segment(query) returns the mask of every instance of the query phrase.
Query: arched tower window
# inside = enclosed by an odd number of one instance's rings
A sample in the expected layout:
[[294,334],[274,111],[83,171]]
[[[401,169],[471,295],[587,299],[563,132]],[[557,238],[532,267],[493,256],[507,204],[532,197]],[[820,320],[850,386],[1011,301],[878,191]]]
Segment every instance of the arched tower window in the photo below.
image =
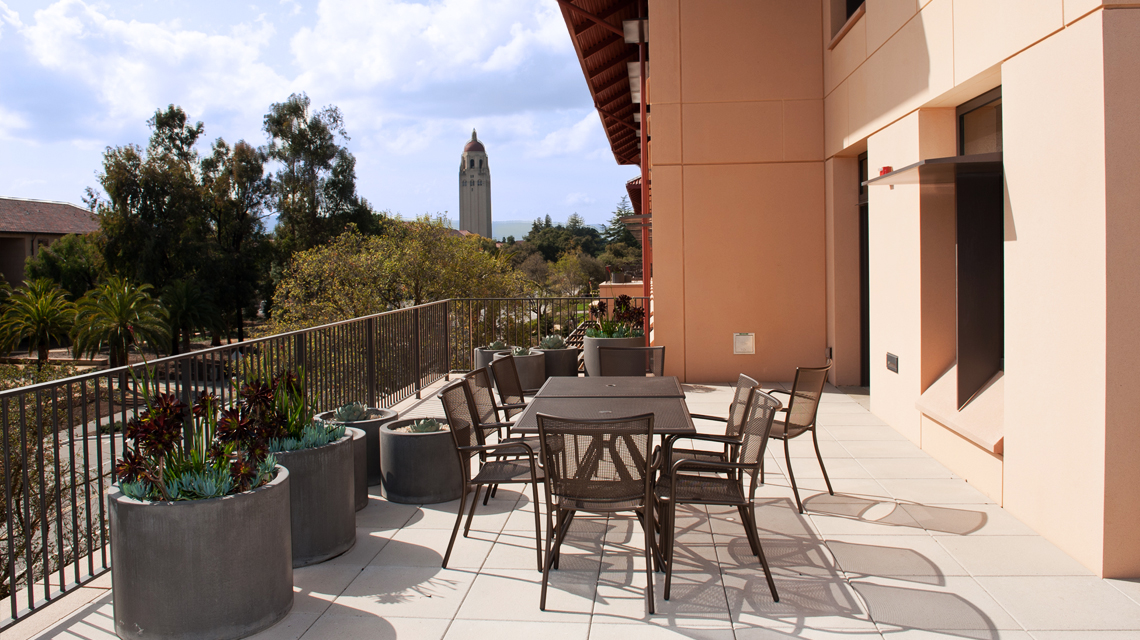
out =
[[475,160],[473,159],[469,159],[469,168],[474,168],[475,164]]
[[467,186],[467,183],[465,179],[463,182],[462,180],[462,186]]
[[483,182],[482,180],[478,180],[478,186],[482,186]]

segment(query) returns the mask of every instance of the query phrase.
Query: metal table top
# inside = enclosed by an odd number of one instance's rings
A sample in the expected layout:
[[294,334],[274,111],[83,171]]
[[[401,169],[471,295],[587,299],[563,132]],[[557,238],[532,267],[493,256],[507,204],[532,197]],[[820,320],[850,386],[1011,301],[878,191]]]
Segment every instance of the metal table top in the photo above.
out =
[[683,398],[651,397],[611,397],[607,398],[591,397],[570,398],[558,397],[536,397],[529,402],[523,413],[518,415],[511,433],[537,433],[537,413],[561,417],[579,419],[609,419],[634,416],[649,413],[654,413],[654,433],[659,434],[689,434],[697,432]]
[[632,377],[626,376],[594,377],[550,377],[536,394],[535,398],[620,398],[625,397],[648,398],[685,398],[684,393],[677,377],[673,376],[653,377]]

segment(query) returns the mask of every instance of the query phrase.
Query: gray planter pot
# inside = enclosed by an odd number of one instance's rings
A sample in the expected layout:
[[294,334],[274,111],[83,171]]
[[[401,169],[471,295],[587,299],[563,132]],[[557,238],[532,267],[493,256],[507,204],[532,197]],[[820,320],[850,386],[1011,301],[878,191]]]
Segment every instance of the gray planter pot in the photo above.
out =
[[[368,408],[370,419],[345,423],[345,425],[364,431],[367,441],[366,447],[367,457],[366,479],[368,487],[380,484],[382,476],[379,451],[379,430],[381,425],[398,418],[398,413],[390,409],[376,408]],[[316,419],[328,422],[335,422],[332,418],[335,412],[331,411],[316,415]]]
[[350,427],[346,427],[346,431],[352,435],[353,460],[354,468],[354,506],[356,512],[365,508],[368,503],[367,460],[367,439],[363,430]]
[[472,370],[483,368],[487,368],[496,355],[510,353],[510,349],[495,350],[491,350],[480,347],[473,349],[473,365]]
[[354,459],[351,433],[339,440],[321,447],[275,454],[281,464],[291,471],[291,522],[293,567],[301,567],[318,563],[344,553],[354,545],[356,533],[355,520]]
[[[427,433],[403,433],[392,430],[413,424],[413,418],[390,422],[380,429],[382,467],[384,471],[382,495],[391,502],[414,504],[430,504],[458,499],[461,495],[463,479],[451,433],[447,431]],[[445,423],[447,419],[440,417],[434,419]]]
[[115,631],[120,638],[174,638],[227,640],[246,637],[271,626],[285,617],[293,605],[293,570],[291,562],[290,509],[290,471],[279,466],[276,477],[264,486],[245,493],[207,500],[170,502],[141,502],[127,497],[113,484],[108,491],[112,565],[112,582]]
[[515,365],[518,373],[520,384],[524,390],[534,390],[540,388],[545,380],[545,355],[541,352],[535,352],[530,355],[522,356],[514,356]]
[[545,356],[544,363],[545,374],[546,378],[555,377],[576,377],[578,374],[578,360],[579,350],[576,348],[566,348],[564,349],[558,349],[542,350]]
[[601,376],[598,352],[598,346],[611,347],[638,347],[645,346],[645,337],[619,338],[598,338],[584,337],[583,349],[586,371],[589,376]]

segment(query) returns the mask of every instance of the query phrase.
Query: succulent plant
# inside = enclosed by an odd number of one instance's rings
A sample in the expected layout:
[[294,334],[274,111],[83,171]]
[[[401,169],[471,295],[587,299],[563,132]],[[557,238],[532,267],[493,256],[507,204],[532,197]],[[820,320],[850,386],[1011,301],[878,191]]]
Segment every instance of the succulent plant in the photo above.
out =
[[507,348],[507,346],[502,340],[496,340],[487,345],[486,349],[491,350],[502,350]]
[[443,425],[443,424],[436,420],[431,418],[415,420],[410,426],[410,431],[414,433],[427,433],[439,431]]
[[540,348],[549,350],[566,349],[566,343],[564,339],[561,335],[554,334],[543,337],[540,343]]
[[519,346],[512,349],[512,355],[518,357],[530,355],[530,347]]
[[369,408],[365,404],[358,402],[354,402],[345,405],[336,410],[332,418],[333,422],[340,423],[355,422],[369,419],[370,415]]

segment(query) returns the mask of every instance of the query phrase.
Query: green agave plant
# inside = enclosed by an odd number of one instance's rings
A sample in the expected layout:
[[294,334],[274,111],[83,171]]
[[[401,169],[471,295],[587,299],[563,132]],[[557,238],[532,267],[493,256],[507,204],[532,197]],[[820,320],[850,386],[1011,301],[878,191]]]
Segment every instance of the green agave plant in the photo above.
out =
[[410,426],[410,431],[414,433],[427,433],[439,431],[444,424],[434,419],[421,419],[419,420],[415,420]]

